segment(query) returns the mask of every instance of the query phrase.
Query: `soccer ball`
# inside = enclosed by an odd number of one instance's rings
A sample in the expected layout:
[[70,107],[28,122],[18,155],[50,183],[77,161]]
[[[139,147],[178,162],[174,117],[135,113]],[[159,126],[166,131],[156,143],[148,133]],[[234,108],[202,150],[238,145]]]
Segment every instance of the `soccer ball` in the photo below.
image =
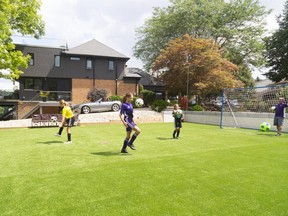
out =
[[56,116],[51,116],[50,121],[53,122],[57,122],[57,120],[58,120]]
[[271,127],[269,123],[265,122],[263,122],[260,126],[260,130],[264,132],[265,132],[269,131]]
[[142,107],[144,105],[144,101],[140,98],[138,98],[137,100],[136,98],[135,105],[138,107]]
[[275,106],[272,106],[271,109],[271,111],[275,111]]

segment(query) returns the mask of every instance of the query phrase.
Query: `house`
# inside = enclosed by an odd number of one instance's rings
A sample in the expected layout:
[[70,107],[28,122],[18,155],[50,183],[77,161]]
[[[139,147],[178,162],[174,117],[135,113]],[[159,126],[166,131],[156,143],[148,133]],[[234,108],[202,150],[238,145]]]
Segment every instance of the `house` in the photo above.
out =
[[141,76],[141,78],[139,84],[143,86],[145,90],[146,89],[154,92],[157,94],[165,95],[164,85],[163,82],[162,82],[154,76],[148,73],[141,69],[137,68],[127,68],[128,74]]
[[[105,45],[94,39],[70,49],[69,49],[66,44],[50,45],[47,43],[44,45],[37,45],[19,40],[15,42],[16,49],[20,50],[26,55],[31,55],[28,68],[23,70],[24,74],[19,79],[19,99],[25,104],[26,108],[30,113],[23,111],[20,116],[25,117],[31,115],[33,108],[36,112],[45,113],[52,113],[57,111],[58,107],[58,100],[64,99],[72,104],[77,104],[86,101],[86,97],[89,90],[94,87],[107,89],[110,95],[123,95],[129,91],[137,95],[139,91],[139,85],[140,75],[135,75],[127,74],[126,67],[126,63],[130,58]],[[39,93],[40,90],[45,92],[49,92],[47,102],[40,102]],[[28,102],[35,102],[32,107],[27,105]]]

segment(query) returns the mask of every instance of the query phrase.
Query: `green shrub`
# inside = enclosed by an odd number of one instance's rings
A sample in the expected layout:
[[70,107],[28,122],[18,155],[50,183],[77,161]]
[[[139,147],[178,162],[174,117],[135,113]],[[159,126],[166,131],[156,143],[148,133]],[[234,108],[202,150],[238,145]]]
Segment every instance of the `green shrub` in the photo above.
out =
[[204,111],[204,108],[202,106],[198,105],[193,105],[190,109],[190,111]]
[[114,101],[121,101],[122,103],[123,96],[115,95],[111,95],[110,97],[109,95],[109,100]]
[[156,96],[155,92],[149,90],[145,90],[145,89],[141,91],[141,93],[143,96],[144,103],[146,106],[150,106],[154,101],[156,97]]
[[158,112],[162,112],[165,108],[166,110],[167,104],[167,102],[163,100],[155,100],[152,105],[151,108],[156,111]]

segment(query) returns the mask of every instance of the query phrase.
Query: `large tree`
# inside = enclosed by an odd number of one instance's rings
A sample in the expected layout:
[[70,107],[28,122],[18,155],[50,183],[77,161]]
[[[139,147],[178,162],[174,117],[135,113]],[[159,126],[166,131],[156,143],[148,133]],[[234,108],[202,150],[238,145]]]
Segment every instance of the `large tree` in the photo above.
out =
[[186,94],[187,90],[189,95],[199,95],[203,97],[220,92],[224,88],[231,88],[243,86],[243,83],[236,78],[238,67],[222,57],[219,46],[213,40],[194,38],[188,35],[184,35],[183,37],[175,39],[169,42],[165,49],[162,50],[153,65],[153,69],[163,81],[168,91],[170,91]]
[[1,0],[0,3],[0,69],[0,78],[5,78],[14,80],[19,78],[22,73],[21,68],[26,68],[29,60],[29,56],[23,56],[22,52],[15,50],[15,46],[12,42],[11,34],[16,34],[31,35],[37,38],[44,34],[44,24],[42,20],[40,15],[38,14],[41,4],[40,0]]
[[226,56],[229,60],[238,65],[244,71],[238,74],[238,78],[247,85],[253,85],[253,80],[249,69],[250,65],[258,66],[264,64],[264,60],[262,53],[265,46],[262,39],[266,24],[264,19],[269,12],[259,4],[258,0],[232,0],[228,1],[222,0],[170,0],[171,5],[163,8],[155,8],[151,18],[147,19],[143,26],[136,29],[137,37],[137,41],[134,47],[134,55],[143,61],[146,69],[150,69],[152,64],[159,54],[169,41],[182,36],[188,34],[196,38],[205,38],[214,40],[226,54]]
[[285,4],[283,14],[280,16],[278,18],[279,29],[275,31],[271,37],[267,38],[266,44],[268,64],[267,65],[270,69],[268,73],[265,74],[268,78],[276,82],[278,82],[282,80],[288,80],[288,1],[286,1]]

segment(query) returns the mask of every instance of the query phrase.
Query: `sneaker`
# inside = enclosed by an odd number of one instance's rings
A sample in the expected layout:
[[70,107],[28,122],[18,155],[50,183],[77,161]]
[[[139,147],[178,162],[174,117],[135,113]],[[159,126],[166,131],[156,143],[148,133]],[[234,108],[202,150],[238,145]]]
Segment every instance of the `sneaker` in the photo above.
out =
[[54,136],[59,137],[61,137],[61,135],[57,133],[58,134],[54,134]]
[[128,144],[128,148],[129,146],[132,150],[136,150],[135,146],[132,144]]
[[281,136],[281,133],[278,133],[274,136]]
[[129,152],[125,149],[123,149],[122,148],[121,153],[127,153]]
[[65,142],[63,143],[65,144],[72,144],[72,141],[67,141]]

